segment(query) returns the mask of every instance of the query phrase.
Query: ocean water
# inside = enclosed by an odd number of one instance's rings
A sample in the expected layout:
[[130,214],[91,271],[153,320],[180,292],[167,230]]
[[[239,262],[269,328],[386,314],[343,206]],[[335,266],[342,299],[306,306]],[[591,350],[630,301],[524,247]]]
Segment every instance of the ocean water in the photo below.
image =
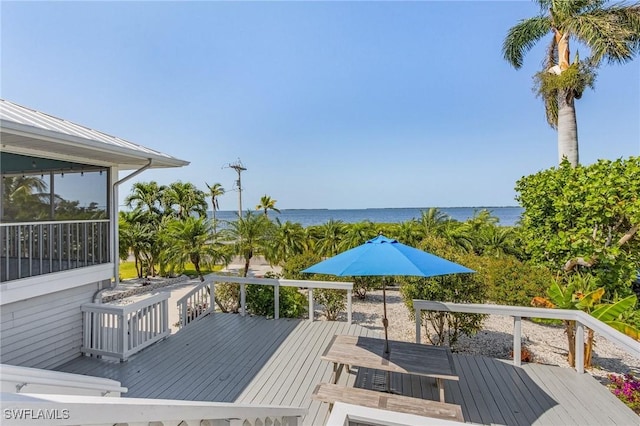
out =
[[[366,220],[376,223],[398,223],[413,219],[419,219],[422,211],[428,210],[428,208],[372,208],[370,209],[283,209],[279,214],[270,210],[268,214],[270,219],[279,218],[282,223],[288,221],[300,224],[305,227],[313,225],[322,225],[331,219],[341,221],[345,223],[354,223]],[[438,209],[453,219],[463,221],[473,217],[475,213],[485,209],[490,211],[492,215],[498,218],[498,224],[504,226],[513,226],[519,220],[523,211],[522,207],[446,207]],[[216,211],[216,218],[223,221],[234,221],[237,217],[237,211]]]

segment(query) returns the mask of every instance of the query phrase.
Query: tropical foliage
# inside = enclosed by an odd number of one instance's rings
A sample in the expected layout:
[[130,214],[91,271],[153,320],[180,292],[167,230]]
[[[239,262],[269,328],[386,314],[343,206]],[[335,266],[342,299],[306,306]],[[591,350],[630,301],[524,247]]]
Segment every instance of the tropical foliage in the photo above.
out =
[[225,190],[220,183],[216,183],[212,185],[205,183],[207,187],[208,191],[207,195],[211,198],[211,204],[213,219],[213,230],[215,235],[217,228],[217,222],[216,213],[219,209],[219,203],[218,201],[220,196],[224,195]]
[[131,254],[134,258],[138,278],[159,274],[164,275],[182,272],[188,263],[193,265],[198,276],[203,279],[202,267],[228,263],[232,252],[222,244],[210,221],[206,216],[206,207],[205,194],[190,183],[175,182],[168,186],[163,186],[154,181],[135,183],[125,201],[132,210],[127,212],[120,212],[119,220],[120,258],[125,259]]
[[280,213],[280,210],[275,207],[277,200],[273,199],[269,196],[265,195],[261,197],[260,202],[256,207],[256,210],[262,210],[265,216],[268,216],[268,210],[271,210]]
[[[430,278],[408,277],[395,277],[400,284],[400,292],[407,307],[414,316],[413,299],[419,299],[463,303],[484,303],[487,299],[487,285],[477,274],[458,274]],[[433,344],[455,346],[461,334],[473,335],[481,328],[484,315],[440,312],[431,312],[423,311],[421,315],[427,338]],[[433,236],[423,240],[421,248],[439,256],[469,267],[475,270],[478,256],[450,246],[445,239]]]
[[[269,285],[247,285],[246,289],[247,293],[247,310],[252,314],[272,318],[274,314],[274,287]],[[305,315],[307,311],[307,298],[294,287],[279,287],[279,316],[282,318],[299,318]]]
[[229,228],[223,231],[226,239],[233,242],[234,253],[243,257],[245,263],[242,276],[246,277],[250,267],[251,260],[256,254],[263,253],[270,242],[270,228],[271,223],[265,215],[257,215],[248,210],[244,216],[238,216],[237,220],[229,223]]
[[[522,20],[510,29],[504,41],[502,50],[504,57],[514,68],[519,69],[523,64],[524,55],[539,41],[547,35],[551,35],[542,71],[536,75],[536,90],[545,102],[547,120],[551,126],[558,129],[558,150],[560,163],[565,157],[572,166],[576,166],[579,160],[578,149],[577,123],[574,103],[575,99],[580,99],[585,88],[592,87],[595,77],[595,69],[604,61],[610,63],[624,63],[633,59],[640,49],[640,4],[615,3],[608,5],[606,0],[536,0],[540,7],[540,14],[532,18]],[[570,42],[573,38],[589,49],[590,56],[581,61],[577,53],[572,61],[570,57]]]
[[211,239],[212,231],[212,226],[210,221],[203,217],[197,218],[189,216],[182,220],[174,220],[169,222],[166,228],[166,232],[162,238],[166,238],[164,255],[167,262],[181,270],[184,269],[187,262],[191,262],[194,266],[197,273],[201,281],[205,281],[201,269],[201,265],[213,265],[217,263],[227,264],[230,260],[231,254],[224,245],[215,239]]
[[577,271],[594,276],[598,284],[604,287],[608,294],[628,295],[640,261],[640,239],[638,235],[640,220],[640,157],[632,157],[615,161],[601,160],[592,165],[573,168],[565,161],[557,168],[552,168],[520,179],[516,184],[517,198],[525,210],[521,222],[521,237],[528,255],[536,262],[546,266],[553,271]]
[[[637,340],[640,336],[640,331],[621,319],[624,313],[634,309],[637,302],[637,297],[632,295],[611,303],[602,303],[605,292],[604,287],[597,287],[592,276],[575,273],[568,276],[564,285],[559,280],[555,280],[547,290],[548,298],[536,297],[531,301],[533,305],[542,307],[581,310],[590,314],[599,320]],[[575,357],[576,349],[575,345],[576,325],[574,320],[563,320],[568,341],[569,352],[568,357],[569,366],[575,366]],[[587,338],[585,345],[584,367],[591,367],[592,353],[595,335],[593,329],[587,329]]]

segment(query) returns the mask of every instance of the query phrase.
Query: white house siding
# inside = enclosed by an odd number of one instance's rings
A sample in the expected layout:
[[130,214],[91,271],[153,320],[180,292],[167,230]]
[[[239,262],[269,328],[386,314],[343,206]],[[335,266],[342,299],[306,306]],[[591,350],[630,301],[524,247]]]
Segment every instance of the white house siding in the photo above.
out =
[[85,285],[8,304],[2,306],[0,317],[0,363],[29,367],[49,369],[80,356],[80,349],[82,342],[82,316],[80,308],[82,304],[92,302],[93,295],[100,289],[99,282]]

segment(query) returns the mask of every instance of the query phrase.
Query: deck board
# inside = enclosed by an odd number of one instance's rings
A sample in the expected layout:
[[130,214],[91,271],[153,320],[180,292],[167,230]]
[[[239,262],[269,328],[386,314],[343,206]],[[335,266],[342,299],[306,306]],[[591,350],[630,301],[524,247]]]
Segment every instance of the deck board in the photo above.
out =
[[[263,318],[218,313],[206,317],[144,350],[124,363],[83,356],[61,366],[57,370],[108,378],[120,381],[130,391],[124,396],[280,405],[303,407],[309,410],[302,425],[323,425],[328,415],[328,404],[310,399],[316,384],[330,381],[332,365],[319,359],[334,334],[344,334],[379,338],[377,331],[342,322],[333,322],[283,319],[267,320]],[[617,425],[637,425],[639,418],[591,376],[558,367],[538,364],[524,364],[520,369],[505,361],[478,356],[454,354],[453,359],[460,381],[445,380],[445,396],[447,402],[460,405],[466,422],[482,424],[531,425],[539,426],[596,424]],[[392,389],[404,395],[438,401],[438,393],[435,379],[392,373]],[[353,368],[350,374],[344,370],[339,385],[384,389],[385,372]]]

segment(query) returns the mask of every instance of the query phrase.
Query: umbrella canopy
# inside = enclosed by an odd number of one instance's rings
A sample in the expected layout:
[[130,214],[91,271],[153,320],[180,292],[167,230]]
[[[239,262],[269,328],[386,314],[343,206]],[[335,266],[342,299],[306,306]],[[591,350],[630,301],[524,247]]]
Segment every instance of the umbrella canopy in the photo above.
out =
[[[408,276],[430,277],[444,275],[462,273],[471,273],[475,271],[458,264],[439,257],[432,254],[400,243],[396,240],[381,235],[368,241],[364,244],[339,254],[316,264],[302,271],[304,273],[316,273],[340,276]],[[385,354],[389,354],[388,336],[387,332],[388,324],[386,312],[386,284],[383,279],[383,301],[384,311],[383,324],[385,332]]]
[[396,240],[381,235],[363,244],[325,260],[302,271],[306,273],[317,273],[340,276],[413,276],[428,277],[460,273],[472,273],[476,271],[426,252],[400,243]]

